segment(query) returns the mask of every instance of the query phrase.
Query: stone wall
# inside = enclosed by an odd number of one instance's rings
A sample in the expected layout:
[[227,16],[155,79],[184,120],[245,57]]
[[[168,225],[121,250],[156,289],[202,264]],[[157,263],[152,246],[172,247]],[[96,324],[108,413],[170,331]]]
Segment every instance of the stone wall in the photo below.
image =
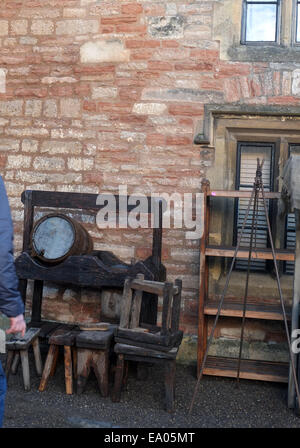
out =
[[[22,241],[23,206],[19,196],[24,189],[35,189],[97,193],[101,191],[117,193],[119,185],[128,185],[128,193],[199,193],[201,182],[214,159],[214,148],[197,146],[193,143],[195,135],[202,130],[205,104],[280,105],[300,105],[300,66],[292,61],[281,63],[270,60],[240,61],[223,58],[224,46],[220,57],[220,42],[223,38],[221,8],[234,3],[224,0],[138,0],[2,0],[0,4],[0,169],[6,185],[11,205],[16,234],[15,241],[16,254],[20,252]],[[180,277],[183,281],[183,298],[181,328],[193,339],[197,331],[197,309],[199,274],[199,240],[187,240],[183,229],[164,230],[163,245],[163,259],[170,280]],[[151,251],[151,230],[98,230],[94,216],[81,217],[93,237],[96,249],[109,249],[126,261],[145,258]],[[99,318],[100,308],[95,309],[96,296],[85,292],[58,290],[49,285],[43,311],[45,317],[74,321]],[[107,295],[102,305],[107,307],[110,300]]]

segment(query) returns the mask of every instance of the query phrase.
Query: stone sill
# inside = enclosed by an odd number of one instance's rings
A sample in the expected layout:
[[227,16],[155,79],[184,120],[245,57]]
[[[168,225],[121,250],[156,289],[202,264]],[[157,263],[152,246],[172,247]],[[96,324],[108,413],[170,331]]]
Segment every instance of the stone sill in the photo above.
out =
[[230,47],[227,52],[229,60],[233,61],[244,62],[264,62],[283,63],[287,62],[296,63],[300,62],[300,45],[296,45],[288,47],[280,45],[254,45],[248,44],[246,45],[239,45]]

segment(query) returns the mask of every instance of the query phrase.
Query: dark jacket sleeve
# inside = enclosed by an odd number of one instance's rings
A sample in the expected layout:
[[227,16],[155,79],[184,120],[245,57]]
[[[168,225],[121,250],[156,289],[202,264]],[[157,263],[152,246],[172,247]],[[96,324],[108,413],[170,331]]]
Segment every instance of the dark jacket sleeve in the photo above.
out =
[[4,184],[0,175],[0,311],[8,317],[15,317],[23,313],[24,313],[24,305],[18,290],[18,280],[15,268],[13,252],[13,227],[9,204]]

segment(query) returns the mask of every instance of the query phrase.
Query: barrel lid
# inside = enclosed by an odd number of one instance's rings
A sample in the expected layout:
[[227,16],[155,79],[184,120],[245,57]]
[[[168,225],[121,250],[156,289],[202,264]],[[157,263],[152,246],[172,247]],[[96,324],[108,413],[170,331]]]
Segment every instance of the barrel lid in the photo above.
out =
[[46,216],[37,223],[32,234],[32,242],[33,248],[37,255],[41,256],[46,260],[55,260],[59,259],[68,253],[75,241],[75,230],[72,222],[62,215],[49,216]]

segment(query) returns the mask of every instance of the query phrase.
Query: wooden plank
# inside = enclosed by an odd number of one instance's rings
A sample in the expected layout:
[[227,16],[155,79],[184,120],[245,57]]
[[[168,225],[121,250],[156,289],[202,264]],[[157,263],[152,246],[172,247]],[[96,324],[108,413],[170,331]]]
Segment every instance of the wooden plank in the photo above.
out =
[[121,313],[120,320],[120,327],[123,328],[128,328],[129,326],[129,322],[132,303],[133,290],[131,288],[131,280],[127,278],[125,281],[122,299]]
[[171,317],[171,331],[173,332],[177,332],[179,328],[180,313],[181,305],[181,296],[182,284],[182,280],[176,278],[175,282],[175,286],[178,287],[178,293],[173,296],[172,316]]
[[[241,365],[240,378],[247,379],[286,383],[288,382],[288,363],[273,362],[250,360],[242,360]],[[237,372],[238,359],[234,358],[216,357],[208,356],[206,364],[203,373],[205,375],[220,376],[236,378]]]
[[40,322],[41,320],[42,299],[43,297],[43,281],[37,280],[35,280],[34,283],[33,295],[32,300],[32,305],[31,320],[32,320],[36,322]]
[[23,350],[27,349],[32,342],[32,340],[38,336],[40,332],[40,328],[29,328],[25,333],[24,337],[20,337],[16,336],[12,337],[10,340],[6,341],[6,348],[9,350]]
[[[36,190],[27,190],[22,193],[21,198],[22,202],[25,204],[27,198],[31,197],[33,206],[52,208],[63,208],[99,210],[107,205],[102,203],[97,205],[98,194],[87,193],[65,192],[42,191]],[[127,212],[129,212],[136,208],[136,204],[128,205],[129,197],[131,204],[135,201],[145,200],[137,195],[131,196],[122,196],[103,193],[101,196],[104,200],[111,200],[113,195],[116,203],[116,212],[119,213],[125,203]],[[147,197],[148,205],[147,213],[152,213],[152,203],[153,199],[151,197]],[[164,198],[159,198],[162,204],[163,210],[164,212],[167,208],[167,204]]]
[[[229,257],[233,257],[235,252],[235,247],[216,246],[210,245],[206,247],[205,254],[206,256]],[[275,251],[277,260],[286,261],[295,261],[295,255],[293,251],[282,249],[276,249]],[[272,260],[273,258],[271,249],[267,248],[269,249],[264,249],[254,250],[251,255],[251,259],[259,259]],[[237,258],[248,258],[249,254],[249,248],[240,248],[237,254]]]
[[163,298],[162,319],[162,324],[161,335],[165,335],[167,334],[170,327],[171,315],[171,310],[173,294],[172,293],[173,287],[172,283],[165,283],[164,287]]
[[[135,328],[139,327],[140,317],[140,313],[141,307],[143,290],[136,290],[133,295],[132,307],[129,328]],[[143,281],[144,277],[144,275],[142,274],[138,274],[137,276],[138,280],[139,280]]]
[[[147,280],[143,280],[133,279],[132,282],[132,286],[131,286],[133,289],[140,290],[162,296],[164,291],[164,283],[162,282],[153,281]],[[179,290],[177,286],[173,286],[173,294],[177,294]]]
[[[260,303],[259,302],[255,303],[256,304],[247,302],[246,318],[250,318],[283,321],[282,310],[281,305]],[[222,307],[220,314],[221,316],[234,317],[242,317],[243,313],[243,306],[242,302],[232,301],[227,301],[225,300]],[[217,314],[219,302],[216,300],[210,300],[205,303],[204,312],[205,315],[210,315],[212,316]],[[286,307],[287,318],[290,319],[291,317],[291,307]]]
[[204,232],[200,242],[200,266],[199,270],[200,276],[199,295],[198,318],[198,333],[197,356],[197,377],[198,377],[206,349],[207,339],[207,319],[204,314],[204,307],[205,301],[207,297],[208,291],[208,263],[207,263],[205,250],[208,243],[209,229],[209,199],[208,194],[210,187],[209,181],[205,179],[202,182],[202,191],[204,195]]
[[[208,192],[208,196],[218,197],[233,198],[248,198],[250,199],[252,191],[251,190],[247,191],[239,190],[213,190]],[[265,198],[268,199],[280,199],[282,193],[278,192],[265,192]],[[261,192],[258,198],[262,198]]]

